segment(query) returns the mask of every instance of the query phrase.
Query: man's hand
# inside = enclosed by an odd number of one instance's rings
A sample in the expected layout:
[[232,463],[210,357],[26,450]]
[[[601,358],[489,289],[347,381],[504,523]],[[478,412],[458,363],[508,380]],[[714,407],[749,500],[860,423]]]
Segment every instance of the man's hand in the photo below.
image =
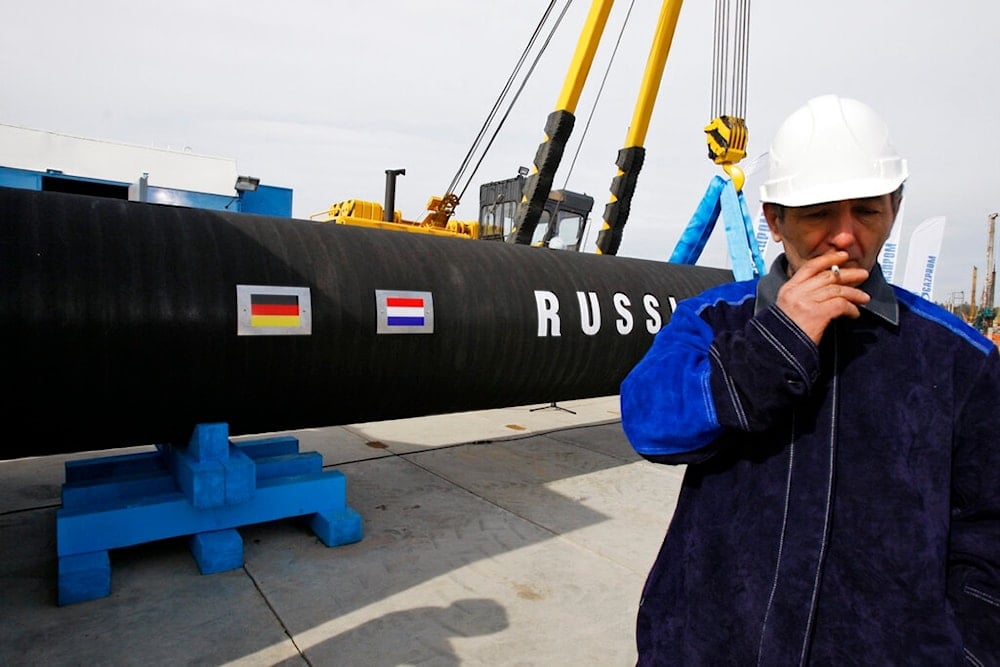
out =
[[826,328],[832,320],[842,316],[856,318],[860,316],[859,305],[867,303],[870,299],[869,295],[856,287],[868,278],[869,272],[862,268],[840,268],[835,272],[830,269],[850,259],[846,251],[836,251],[809,260],[800,266],[778,293],[777,306],[791,319],[818,345]]

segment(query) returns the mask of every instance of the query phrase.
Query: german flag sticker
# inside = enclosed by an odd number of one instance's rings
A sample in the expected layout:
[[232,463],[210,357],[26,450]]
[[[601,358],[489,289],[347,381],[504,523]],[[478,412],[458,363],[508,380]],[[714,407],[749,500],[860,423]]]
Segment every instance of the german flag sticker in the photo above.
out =
[[308,287],[265,286],[261,285],[237,285],[237,295],[238,335],[311,335],[311,309],[310,292]]

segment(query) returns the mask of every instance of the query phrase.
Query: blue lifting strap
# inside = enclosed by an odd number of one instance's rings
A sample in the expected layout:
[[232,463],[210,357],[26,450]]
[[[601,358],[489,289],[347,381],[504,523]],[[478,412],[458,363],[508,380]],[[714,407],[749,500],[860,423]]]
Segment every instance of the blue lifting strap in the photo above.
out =
[[737,192],[731,180],[716,175],[710,183],[702,199],[676,246],[669,261],[674,263],[695,264],[700,256],[720,214],[722,215],[733,272],[735,280],[747,280],[764,274],[765,267],[742,191]]

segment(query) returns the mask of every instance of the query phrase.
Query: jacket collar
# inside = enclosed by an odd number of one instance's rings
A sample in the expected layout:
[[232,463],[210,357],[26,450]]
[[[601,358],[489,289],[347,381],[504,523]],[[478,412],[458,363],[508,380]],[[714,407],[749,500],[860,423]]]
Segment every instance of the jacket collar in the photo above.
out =
[[[877,262],[871,271],[868,279],[858,287],[871,297],[870,302],[859,307],[883,319],[893,325],[897,325],[899,320],[899,306],[893,289],[885,279],[880,266]],[[768,273],[759,280],[756,292],[755,313],[765,309],[776,302],[779,289],[788,281],[786,256],[782,253],[774,260]]]

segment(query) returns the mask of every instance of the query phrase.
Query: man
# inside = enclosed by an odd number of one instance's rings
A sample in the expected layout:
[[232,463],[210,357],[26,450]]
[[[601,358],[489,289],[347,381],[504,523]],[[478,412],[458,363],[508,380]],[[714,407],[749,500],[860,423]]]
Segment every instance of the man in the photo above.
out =
[[653,463],[688,464],[675,514],[643,591],[636,628],[640,665],[913,665],[998,664],[1000,657],[1000,361],[996,346],[946,311],[886,282],[876,261],[900,205],[908,165],[892,148],[884,122],[864,103],[831,95],[813,99],[785,120],[771,147],[768,179],[761,189],[768,226],[785,251],[762,279],[722,285],[683,302],[621,387],[622,424],[635,450]]

